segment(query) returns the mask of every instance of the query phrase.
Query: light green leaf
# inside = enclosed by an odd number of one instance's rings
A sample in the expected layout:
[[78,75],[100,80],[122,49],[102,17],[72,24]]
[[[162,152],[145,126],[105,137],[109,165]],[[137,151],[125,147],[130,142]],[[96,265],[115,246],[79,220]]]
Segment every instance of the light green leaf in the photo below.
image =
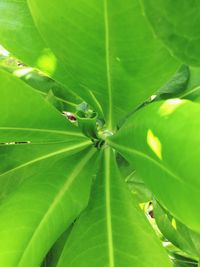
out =
[[[28,266],[32,267],[39,266],[48,251],[61,234],[73,221],[84,208],[87,204],[89,193],[93,172],[91,166],[95,161],[94,155],[97,151],[93,148],[74,155],[66,152],[62,157],[53,157],[27,165],[27,164],[0,174],[1,178],[10,179],[13,177],[23,176],[23,181],[20,181],[20,185],[15,186],[15,192],[10,192],[5,198],[1,199],[0,212],[0,262],[2,266],[7,267],[13,266],[22,267]],[[17,148],[15,153],[18,157],[17,150]],[[23,153],[28,153],[24,149]]]
[[24,63],[28,64],[30,66],[35,67],[52,76],[55,80],[59,80],[60,83],[65,87],[65,91],[56,92],[58,97],[68,100],[68,97],[77,99],[68,87],[67,78],[65,74],[65,69],[49,48],[43,40],[34,24],[34,23],[27,5],[27,0],[14,1],[16,0],[0,0],[0,14],[1,12],[0,21],[0,43],[10,52]]
[[132,164],[133,164],[140,175],[156,196],[159,201],[176,217],[192,229],[200,232],[200,192],[199,188],[200,184],[199,177],[200,165],[199,167],[200,149],[200,138],[198,133],[200,129],[200,105],[186,100],[173,99],[161,102],[154,103],[140,110],[127,120],[126,124],[120,129],[118,133],[107,141],[115,148]]
[[66,92],[66,88],[57,83],[56,81],[51,78],[32,68],[19,68],[13,72],[14,75],[20,78],[25,82],[32,87],[39,93],[45,97],[47,97],[49,93],[49,91],[52,91],[52,93],[55,97],[57,102],[58,102],[63,106],[62,110],[75,112],[76,110],[77,105],[81,103],[83,101],[78,97],[76,97],[69,92]]
[[165,210],[155,201],[154,202],[153,209],[156,222],[160,230],[166,239],[172,243],[186,253],[197,259],[199,258],[200,239],[200,235],[197,233],[191,230],[172,216],[169,212]]
[[[80,132],[78,128],[73,125],[46,101],[31,88],[18,79],[3,71],[0,71],[0,80],[1,84],[0,93],[0,110],[1,114],[0,121],[0,145],[1,143],[0,150],[1,163],[0,168],[1,172],[10,173],[10,168],[17,170],[41,161],[67,153],[71,151],[82,149],[92,143]],[[4,175],[6,188],[9,183],[15,184],[18,179],[23,180],[23,176],[12,176],[12,170],[9,180]],[[4,182],[1,186],[1,192],[4,192]],[[8,116],[8,112],[13,116]],[[3,178],[1,176],[1,184]],[[13,145],[17,143],[19,145]]]
[[116,266],[121,267],[144,267],[171,266],[165,252],[147,221],[139,208],[132,198],[130,193],[124,182],[121,178],[117,167],[114,153],[110,148],[106,148],[102,159],[98,176],[94,185],[89,205],[77,221],[68,240],[58,263],[57,267],[71,267],[105,267],[109,266],[112,267]]
[[87,136],[92,139],[98,139],[97,124],[97,116],[96,112],[94,112],[88,115],[84,112],[82,111],[77,111],[76,116],[78,124],[83,133]]
[[148,189],[143,181],[138,175],[135,169],[125,180],[130,190],[134,197],[138,202],[139,203],[143,203],[151,201],[153,199],[152,192]]
[[128,187],[136,200],[139,202],[137,203],[144,203],[152,200],[153,197],[151,192],[148,189],[142,180],[141,177],[139,177],[137,172],[136,171],[119,153],[117,153],[116,158],[117,164],[119,168],[120,173],[126,183],[127,183]]
[[1,28],[0,29],[0,43],[8,50],[24,62],[30,65],[35,66],[37,65],[37,61],[47,47],[38,32],[36,27],[35,27],[29,11],[27,5],[26,0],[15,1],[13,0],[0,0],[0,10],[1,14],[0,19]]
[[10,74],[0,70],[0,81],[1,85],[0,90],[1,97],[0,98],[0,110],[1,114],[0,123],[0,129],[1,133],[0,138],[0,143],[7,142],[14,142],[25,141],[45,143],[63,141],[68,141],[75,138],[82,139],[86,139],[76,126],[73,125],[46,101],[30,87]]
[[0,76],[1,87],[0,88],[0,110],[1,114],[0,119],[0,162],[1,160],[0,170],[0,265],[6,267],[16,266],[19,267],[32,267],[39,266],[48,251],[57,239],[87,205],[91,183],[97,155],[96,149],[92,147],[92,143],[74,126],[46,101],[32,89],[21,81],[9,74],[1,71]]
[[199,66],[200,64],[200,48],[199,44],[200,40],[200,2],[195,0],[175,0],[177,1],[169,0],[156,0],[158,1],[150,0],[142,0],[146,14],[153,27],[154,30],[158,37],[168,46],[170,50],[173,54],[184,62],[190,65]]
[[69,87],[79,94],[85,100],[91,105],[91,94],[97,102],[96,111],[102,114],[100,104],[107,122],[107,126],[110,130],[115,128],[117,122],[154,92],[158,88],[173,74],[178,67],[178,63],[171,57],[161,45],[159,41],[155,39],[147,22],[142,13],[138,0],[112,1],[105,0],[101,1],[95,0],[75,0],[67,1],[61,0],[54,2],[35,0],[29,0],[30,8],[35,21],[42,35],[50,47],[62,62],[67,72]]

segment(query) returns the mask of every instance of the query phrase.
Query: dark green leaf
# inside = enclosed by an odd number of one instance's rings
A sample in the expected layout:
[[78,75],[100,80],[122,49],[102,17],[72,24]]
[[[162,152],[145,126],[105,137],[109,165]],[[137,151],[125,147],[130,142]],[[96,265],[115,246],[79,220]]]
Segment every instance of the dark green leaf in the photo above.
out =
[[182,65],[175,75],[171,78],[169,82],[168,82],[155,93],[159,98],[170,98],[175,97],[181,93],[186,89],[189,78],[190,73],[189,71],[189,67],[186,65]]
[[190,255],[197,258],[199,257],[200,241],[200,235],[194,232],[187,227],[183,224],[181,223],[175,218],[169,214],[170,213],[166,211],[156,202],[155,201],[153,207],[155,219],[158,226],[164,237],[174,244],[174,245]]
[[199,66],[200,64],[200,48],[199,44],[200,40],[200,2],[195,0],[167,0],[156,0],[158,1],[150,0],[142,0],[146,14],[153,27],[154,30],[157,35],[169,48],[172,53],[179,58],[184,62],[190,65]]
[[41,267],[56,267],[59,259],[63,250],[65,244],[67,239],[69,236],[73,227],[73,224],[72,224],[67,231],[64,232],[61,236],[56,242],[51,249],[45,259]]
[[200,68],[196,68],[190,67],[190,77],[186,90],[179,96],[182,98],[187,99],[200,103]]

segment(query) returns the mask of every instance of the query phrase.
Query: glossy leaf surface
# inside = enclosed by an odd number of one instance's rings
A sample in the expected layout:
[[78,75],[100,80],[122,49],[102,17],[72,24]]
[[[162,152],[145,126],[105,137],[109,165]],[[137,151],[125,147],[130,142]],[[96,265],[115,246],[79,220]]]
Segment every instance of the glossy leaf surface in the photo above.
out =
[[96,101],[96,111],[101,114],[101,106],[109,128],[114,129],[117,122],[154,92],[158,88],[177,70],[178,64],[154,37],[148,24],[142,13],[138,0],[114,1],[73,0],[67,1],[61,0],[54,2],[35,0],[30,0],[29,2],[33,17],[42,35],[50,47],[62,62],[67,72],[68,85],[86,101],[91,105],[91,94]]
[[0,76],[1,84],[0,91],[1,95],[0,100],[0,106],[1,116],[0,127],[1,133],[0,138],[0,142],[10,142],[25,141],[45,143],[60,141],[70,141],[69,137],[72,139],[76,137],[86,139],[79,129],[73,125],[56,110],[30,87],[11,75],[3,71],[0,71]]
[[134,197],[138,202],[139,203],[143,203],[151,201],[153,198],[152,193],[146,186],[142,179],[139,177],[138,176],[136,171],[133,171],[125,180],[130,190]]
[[146,14],[153,27],[154,30],[157,35],[169,48],[173,54],[189,65],[200,66],[200,49],[199,45],[200,39],[200,2],[195,0],[175,0],[177,1],[169,0],[160,0],[156,1],[152,0],[142,0]]
[[69,95],[73,100],[74,94],[70,90],[67,85],[68,85],[64,68],[46,44],[35,26],[28,7],[26,0],[14,1],[16,0],[0,0],[0,14],[1,12],[0,21],[0,43],[11,53],[19,59],[24,63],[30,66],[38,68],[51,76],[56,80],[57,80],[65,87],[65,91],[63,90],[57,91],[57,96],[62,98],[67,101]]
[[159,263],[163,267],[171,266],[164,250],[152,230],[141,211],[132,197],[125,183],[121,178],[117,167],[114,153],[110,148],[106,148],[103,157],[97,179],[94,185],[89,205],[77,221],[68,240],[58,263],[57,267],[62,267],[67,266],[72,267],[105,267],[109,266],[126,267],[138,266],[147,267],[157,267]]
[[16,1],[12,0],[0,0],[0,13],[1,11],[0,22],[1,26],[0,33],[0,41],[2,45],[12,53],[26,63],[36,67],[37,61],[44,52],[47,47],[45,43],[42,39],[37,30],[34,24],[27,6],[27,1],[25,0]]
[[[23,175],[23,181],[20,181],[20,185],[15,186],[15,191],[11,193],[1,200],[0,213],[0,233],[1,237],[0,242],[0,261],[1,265],[6,267],[15,266],[23,267],[28,266],[34,267],[39,265],[50,248],[60,235],[73,221],[84,208],[87,204],[91,182],[92,174],[92,168],[88,166],[93,163],[95,159],[93,156],[96,150],[85,150],[75,155],[65,153],[62,157],[53,157],[28,166],[19,166],[16,170],[12,169],[0,175],[8,179]],[[22,153],[27,153],[24,148]],[[16,150],[16,156],[18,155]]]
[[[73,221],[87,204],[93,173],[93,168],[87,166],[96,161],[96,149],[93,148],[90,141],[79,132],[78,128],[74,126],[31,88],[9,74],[1,71],[0,106],[1,116],[0,121],[1,139],[0,152],[0,237],[0,265],[7,267],[14,266],[23,267],[27,266],[34,267],[39,265],[50,248],[61,234]],[[8,116],[8,109],[13,112],[13,116]]]
[[67,91],[65,87],[59,84],[54,80],[51,78],[32,68],[23,68],[13,72],[14,75],[20,78],[29,85],[46,98],[49,98],[50,95],[54,96],[56,102],[59,103],[62,108],[58,110],[72,111],[75,112],[76,110],[77,105],[81,103],[83,101],[77,96],[76,98],[74,95]]
[[199,180],[200,160],[200,139],[199,135],[200,125],[200,106],[187,100],[173,99],[163,102],[158,102],[147,106],[133,115],[120,130],[117,134],[110,138],[108,142],[120,152],[129,162],[133,164],[143,179],[153,192],[161,203],[178,218],[188,226],[194,230],[200,232],[200,208],[199,188],[200,184]]

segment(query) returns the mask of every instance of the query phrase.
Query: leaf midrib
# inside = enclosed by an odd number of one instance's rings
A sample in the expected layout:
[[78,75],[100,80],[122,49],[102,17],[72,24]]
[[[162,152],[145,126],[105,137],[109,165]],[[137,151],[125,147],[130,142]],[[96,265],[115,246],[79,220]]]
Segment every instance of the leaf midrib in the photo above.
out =
[[46,222],[48,222],[48,219],[49,217],[55,209],[57,205],[59,205],[60,202],[63,197],[70,188],[73,183],[73,182],[85,166],[87,163],[96,152],[96,151],[92,149],[86,155],[78,164],[73,170],[72,172],[68,177],[65,183],[61,188],[61,189],[56,195],[53,201],[50,205],[47,211],[44,215],[42,219],[39,223],[31,238],[28,242],[24,251],[23,252],[17,265],[19,267],[21,266],[21,262],[23,265],[23,260],[26,255],[27,252],[31,245],[38,233],[45,223]]
[[181,178],[166,166],[165,165],[160,163],[148,155],[143,153],[144,152],[135,149],[129,148],[126,147],[122,145],[118,145],[109,140],[108,143],[113,147],[119,150],[120,151],[125,151],[129,153],[131,153],[143,158],[148,159],[146,160],[150,161],[156,165],[160,168],[165,172],[175,179],[177,181],[183,184],[186,184]]
[[17,166],[17,167],[14,168],[0,174],[0,177],[8,174],[23,168],[35,163],[39,161],[41,161],[54,156],[64,153],[69,152],[74,150],[83,148],[91,144],[91,141],[87,141],[80,143],[80,144],[69,147],[52,152],[47,154],[43,156],[41,156],[27,162]]
[[76,136],[83,137],[83,134],[76,132],[71,131],[67,131],[63,130],[63,131],[47,129],[37,128],[33,128],[17,127],[0,127],[0,130],[8,130],[25,131],[37,132],[52,133],[64,135],[71,136]]
[[112,85],[111,78],[110,59],[110,44],[109,33],[110,35],[109,27],[108,8],[108,0],[104,0],[104,15],[105,33],[105,44],[106,62],[106,73],[107,79],[108,97],[108,108],[109,106],[108,115],[108,129],[111,130],[112,130],[113,125],[112,124]]
[[109,263],[109,267],[113,267],[115,266],[114,255],[113,236],[112,224],[111,211],[111,205],[110,186],[110,167],[111,169],[110,160],[110,156],[111,158],[110,152],[110,148],[105,150],[105,191],[106,217],[106,221],[108,240],[108,251]]
[[[149,161],[150,161],[156,165],[166,173],[169,175],[181,184],[190,188],[192,188],[193,191],[195,187],[190,183],[188,183],[184,180],[183,180],[175,173],[166,166],[165,165],[160,163],[148,155],[143,153],[144,152],[135,149],[124,147],[126,146],[121,145],[117,145],[111,141],[109,139],[108,143],[113,147],[119,151],[123,151],[123,150],[129,153],[132,153],[140,157],[144,158]],[[128,158],[127,159],[128,161]]]

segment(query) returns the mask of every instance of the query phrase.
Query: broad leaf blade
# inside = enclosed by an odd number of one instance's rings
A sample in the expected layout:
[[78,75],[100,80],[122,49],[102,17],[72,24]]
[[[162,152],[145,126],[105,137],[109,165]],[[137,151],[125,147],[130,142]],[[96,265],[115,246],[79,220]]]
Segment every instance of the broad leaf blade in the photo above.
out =
[[0,0],[0,9],[1,13],[0,22],[1,26],[0,33],[0,41],[2,45],[19,58],[26,63],[33,66],[37,66],[37,61],[47,47],[45,43],[42,39],[38,32],[36,27],[35,27],[29,11],[27,5],[26,0],[17,1],[9,0]]
[[73,223],[67,230],[67,231],[64,232],[59,238],[48,253],[41,267],[56,267],[61,254],[65,245],[66,241],[70,234],[73,227]]
[[160,265],[165,266],[171,266],[164,250],[153,232],[150,226],[133,200],[131,195],[123,180],[121,179],[119,171],[117,167],[114,153],[110,148],[106,148],[104,153],[99,172],[98,177],[93,188],[91,199],[88,207],[75,224],[71,234],[68,240],[58,263],[57,267],[62,267],[67,266],[72,267],[105,267],[109,266],[112,267],[116,266],[121,267],[125,266],[130,267],[135,266],[152,267]]
[[1,114],[0,123],[0,129],[1,133],[0,138],[0,143],[7,142],[14,142],[25,141],[45,143],[59,141],[67,141],[71,138],[86,139],[76,126],[74,126],[46,101],[32,89],[32,88],[10,74],[0,70],[0,85],[1,83],[0,92],[1,95],[0,100],[0,110]]
[[152,0],[142,0],[147,16],[152,25],[154,30],[157,35],[169,48],[173,54],[184,62],[190,65],[196,66],[200,66],[200,49],[199,45],[200,37],[200,2],[193,0],[175,0],[177,1],[169,0],[160,0],[156,1]]
[[139,203],[144,203],[152,201],[153,198],[152,193],[146,186],[145,184],[140,177],[139,178],[136,171],[133,171],[125,180],[130,190],[134,197],[137,201]]
[[172,214],[183,222],[192,229],[200,232],[200,207],[199,188],[200,184],[199,179],[200,138],[198,132],[200,129],[200,106],[187,100],[173,99],[163,102],[154,103],[142,109],[128,119],[126,123],[115,136],[111,137],[108,142],[116,148],[134,166],[148,186],[149,186],[158,199]]
[[56,92],[56,95],[67,101],[69,96],[76,104],[76,98],[68,86],[65,70],[62,65],[52,52],[47,46],[35,26],[28,7],[26,0],[14,1],[16,0],[0,0],[0,14],[1,12],[0,21],[0,43],[15,56],[24,63],[30,66],[35,67],[39,69],[48,74],[61,83],[65,89],[60,92]]
[[42,97],[37,94],[33,89],[26,85],[21,81],[9,74],[1,71],[0,106],[1,115],[0,120],[1,139],[0,152],[1,165],[0,172],[0,264],[5,267],[15,266],[22,267],[30,266],[31,267],[39,266],[47,252],[58,238],[73,221],[87,204],[94,167],[88,167],[88,164],[95,167],[95,162],[97,154],[90,141],[80,133],[78,128],[73,125],[67,120]]
[[177,247],[179,248],[193,257],[195,256],[197,258],[199,257],[200,237],[200,235],[197,233],[191,230],[172,216],[169,212],[165,210],[155,201],[154,202],[153,209],[156,222],[160,230],[166,239],[171,242]]
[[[44,38],[56,55],[62,62],[68,74],[68,83],[71,88],[90,104],[92,104],[90,98],[92,93],[93,98],[102,106],[103,112],[107,122],[108,128],[113,129],[118,121],[124,117],[126,113],[132,110],[154,92],[158,88],[174,73],[178,66],[178,64],[161,45],[159,41],[155,39],[147,22],[142,13],[138,0],[112,1],[75,0],[67,1],[61,0],[54,2],[34,0],[29,1],[31,11],[37,25]],[[96,111],[101,112],[100,108]]]
[[0,262],[2,266],[7,267],[14,266],[23,267],[27,266],[34,267],[39,265],[50,248],[60,235],[73,221],[87,204],[92,177],[93,169],[90,165],[95,161],[96,150],[93,148],[74,155],[69,155],[65,154],[62,158],[51,158],[37,164],[33,164],[27,168],[13,171],[13,176],[18,175],[17,171],[22,173],[25,177],[24,181],[18,186],[14,192],[1,201],[0,210],[0,233],[1,237],[0,242]]
[[44,97],[48,97],[50,92],[54,95],[55,99],[59,104],[62,108],[62,110],[75,112],[76,110],[77,105],[78,105],[83,101],[78,97],[76,97],[68,92],[65,87],[58,83],[54,80],[48,76],[35,69],[28,67],[29,68],[25,67],[21,68],[17,67],[14,71],[10,71],[16,76],[20,78],[26,83],[33,88]]

